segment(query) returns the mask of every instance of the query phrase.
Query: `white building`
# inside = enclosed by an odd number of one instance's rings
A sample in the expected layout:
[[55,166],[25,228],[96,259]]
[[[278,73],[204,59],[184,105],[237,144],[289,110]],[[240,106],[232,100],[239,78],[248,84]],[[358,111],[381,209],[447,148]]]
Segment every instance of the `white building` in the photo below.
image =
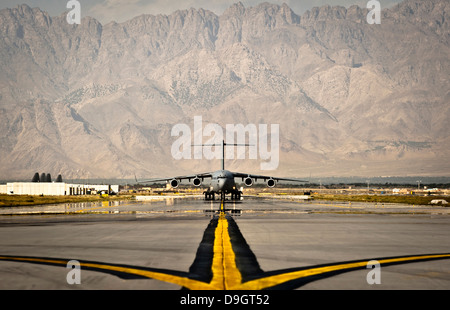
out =
[[49,195],[53,196],[74,195],[81,195],[103,193],[119,193],[119,185],[101,185],[79,184],[73,184],[61,182],[12,182],[5,185],[0,185],[0,194],[19,195]]

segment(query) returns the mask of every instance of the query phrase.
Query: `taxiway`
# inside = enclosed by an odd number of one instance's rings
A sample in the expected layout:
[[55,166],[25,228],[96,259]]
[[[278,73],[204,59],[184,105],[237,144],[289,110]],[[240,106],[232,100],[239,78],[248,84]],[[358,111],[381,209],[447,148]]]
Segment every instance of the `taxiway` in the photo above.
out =
[[[176,290],[183,288],[195,290],[258,289],[340,289],[378,290],[405,289],[450,289],[450,208],[435,206],[413,206],[393,204],[346,203],[308,201],[287,199],[249,198],[237,203],[225,203],[226,212],[219,212],[220,202],[205,202],[200,199],[175,198],[146,201],[127,201],[98,204],[86,203],[4,209],[0,209],[0,289],[121,289]],[[380,284],[370,284],[367,279],[368,273],[367,263],[372,260],[380,262]],[[80,284],[69,284],[67,278],[69,271],[67,264],[71,259],[80,263]]]

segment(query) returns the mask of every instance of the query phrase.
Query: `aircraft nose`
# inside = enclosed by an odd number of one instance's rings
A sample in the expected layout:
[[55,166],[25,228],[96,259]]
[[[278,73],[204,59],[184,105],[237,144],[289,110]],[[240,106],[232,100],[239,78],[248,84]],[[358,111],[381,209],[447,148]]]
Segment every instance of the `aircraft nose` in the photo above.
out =
[[219,185],[220,187],[224,187],[226,183],[227,180],[225,179],[219,179]]

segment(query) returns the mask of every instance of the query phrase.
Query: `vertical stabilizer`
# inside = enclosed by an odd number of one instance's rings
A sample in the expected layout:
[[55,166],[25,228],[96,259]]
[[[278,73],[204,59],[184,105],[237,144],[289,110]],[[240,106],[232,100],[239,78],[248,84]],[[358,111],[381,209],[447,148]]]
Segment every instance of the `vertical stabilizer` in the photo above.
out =
[[222,170],[225,170],[225,143],[223,139],[222,142]]

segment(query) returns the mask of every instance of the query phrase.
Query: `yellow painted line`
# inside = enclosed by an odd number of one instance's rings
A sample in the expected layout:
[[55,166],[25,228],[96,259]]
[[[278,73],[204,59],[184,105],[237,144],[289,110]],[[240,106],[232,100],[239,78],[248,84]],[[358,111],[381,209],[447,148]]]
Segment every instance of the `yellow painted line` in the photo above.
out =
[[[80,262],[80,266],[88,267],[137,275],[179,285],[187,288],[191,290],[226,290],[237,289],[241,286],[242,278],[241,274],[236,264],[236,256],[232,248],[231,239],[228,230],[228,222],[225,213],[221,212],[218,220],[218,224],[215,230],[215,236],[213,248],[213,258],[212,267],[213,277],[210,283],[207,283],[179,276],[133,268],[94,263],[86,263]],[[51,263],[52,264],[67,265],[67,261],[63,260],[44,259],[20,257],[0,257],[0,260],[11,260],[29,262]]]
[[[366,260],[359,262],[349,263],[334,265],[303,270],[299,271],[276,275],[264,278],[253,280],[242,284],[238,289],[251,290],[259,290],[272,287],[290,281],[302,278],[321,274],[330,272],[356,268],[367,266],[367,263],[371,260]],[[427,255],[395,258],[379,260],[380,265],[398,262],[417,261],[421,260],[441,258],[450,258],[450,254],[439,254],[437,255]]]
[[[213,278],[210,283],[207,283],[180,276],[172,275],[161,272],[143,270],[136,268],[124,267],[98,263],[79,262],[81,266],[118,272],[137,275],[144,277],[174,284],[193,290],[260,290],[270,288],[291,281],[311,276],[323,274],[336,271],[344,271],[349,269],[366,267],[370,260],[319,267],[270,276],[242,283],[242,276],[235,263],[235,255],[232,249],[230,238],[228,231],[228,223],[224,215],[222,214],[215,232],[214,253],[212,269],[213,273]],[[394,263],[432,259],[450,258],[450,254],[434,254],[432,255],[425,255],[382,259],[378,260],[380,265]],[[11,260],[21,262],[29,262],[55,264],[67,266],[67,260],[0,256],[0,260]]]
[[[184,277],[173,275],[171,275],[159,272],[155,272],[133,268],[123,267],[104,264],[92,263],[88,263],[80,262],[80,267],[87,267],[106,270],[120,272],[124,273],[137,275],[161,281],[166,282],[172,283],[180,286],[189,288],[194,287],[200,290],[210,289],[209,284],[195,280]],[[0,256],[0,260],[12,260],[20,262],[26,262],[43,263],[63,265],[66,266],[68,261],[64,260],[52,259],[30,258],[24,257],[10,257]]]
[[67,265],[68,261],[53,259],[41,259],[37,258],[17,257],[8,257],[0,256],[0,260],[11,260],[25,262],[38,262],[43,263],[60,264]]
[[190,288],[191,287],[195,287],[200,290],[201,289],[203,290],[208,289],[208,284],[206,283],[184,277],[157,272],[142,270],[134,268],[122,267],[107,265],[91,263],[80,263],[80,267],[81,266],[104,269],[114,271],[137,275],[157,280],[174,284],[184,287]]
[[228,231],[228,222],[224,213],[220,213],[217,227],[215,231],[215,237],[213,251],[213,260],[212,267],[213,277],[210,283],[211,288],[222,290],[226,290],[233,289],[241,284],[242,278],[241,274],[237,267],[235,259],[235,254],[232,248],[230,237]]

